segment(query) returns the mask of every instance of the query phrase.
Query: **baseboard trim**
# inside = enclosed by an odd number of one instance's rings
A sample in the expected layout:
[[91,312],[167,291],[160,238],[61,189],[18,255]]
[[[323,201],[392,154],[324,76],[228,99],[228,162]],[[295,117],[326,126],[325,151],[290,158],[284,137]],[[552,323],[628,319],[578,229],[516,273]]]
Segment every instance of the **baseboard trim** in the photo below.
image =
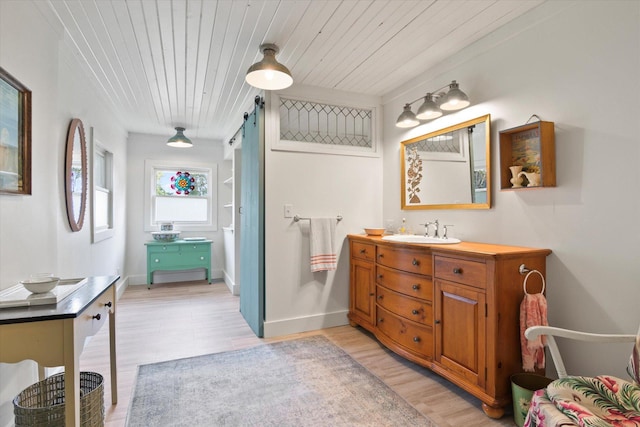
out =
[[223,271],[224,277],[224,281],[230,291],[232,295],[237,296],[240,294],[240,287],[238,283],[237,285],[227,273],[226,271]]
[[348,317],[347,319],[348,309],[335,312],[329,313],[272,321],[265,321],[264,326],[264,337],[267,338],[304,332],[339,326],[348,325]]

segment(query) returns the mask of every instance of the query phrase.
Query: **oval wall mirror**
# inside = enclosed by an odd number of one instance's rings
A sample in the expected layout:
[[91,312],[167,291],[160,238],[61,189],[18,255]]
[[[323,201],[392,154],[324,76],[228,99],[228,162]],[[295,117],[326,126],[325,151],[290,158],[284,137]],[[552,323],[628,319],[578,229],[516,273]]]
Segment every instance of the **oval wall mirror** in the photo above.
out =
[[66,144],[65,171],[65,191],[68,221],[72,231],[79,231],[82,229],[86,207],[87,185],[87,150],[84,130],[82,121],[74,117],[69,126]]
[[490,115],[485,115],[447,128],[401,142],[401,209],[489,209],[491,205],[490,166]]

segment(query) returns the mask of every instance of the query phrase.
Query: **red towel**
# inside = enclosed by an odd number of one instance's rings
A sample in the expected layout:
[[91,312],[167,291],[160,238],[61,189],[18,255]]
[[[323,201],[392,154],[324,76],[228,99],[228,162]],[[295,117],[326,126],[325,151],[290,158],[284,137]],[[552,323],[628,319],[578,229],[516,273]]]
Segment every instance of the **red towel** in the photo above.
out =
[[544,346],[546,342],[545,336],[541,335],[532,340],[528,340],[525,336],[526,329],[532,326],[547,326],[547,304],[546,299],[542,293],[534,294],[526,293],[520,307],[520,325],[521,347],[523,366],[523,371],[532,372],[537,368],[544,369],[545,365],[545,355]]

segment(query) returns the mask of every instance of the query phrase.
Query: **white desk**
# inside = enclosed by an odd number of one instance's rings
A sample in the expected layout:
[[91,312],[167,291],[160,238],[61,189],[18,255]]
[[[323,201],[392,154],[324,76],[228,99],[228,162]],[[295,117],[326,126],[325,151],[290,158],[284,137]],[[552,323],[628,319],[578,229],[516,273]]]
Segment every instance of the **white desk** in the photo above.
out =
[[42,376],[43,367],[64,366],[66,375],[65,380],[65,422],[67,427],[80,426],[80,417],[79,360],[86,338],[95,334],[109,317],[111,394],[113,404],[117,403],[116,335],[115,330],[116,296],[116,282],[120,276],[89,277],[86,284],[56,305],[50,305],[0,309],[0,362],[15,363],[28,359],[36,361],[39,365]]

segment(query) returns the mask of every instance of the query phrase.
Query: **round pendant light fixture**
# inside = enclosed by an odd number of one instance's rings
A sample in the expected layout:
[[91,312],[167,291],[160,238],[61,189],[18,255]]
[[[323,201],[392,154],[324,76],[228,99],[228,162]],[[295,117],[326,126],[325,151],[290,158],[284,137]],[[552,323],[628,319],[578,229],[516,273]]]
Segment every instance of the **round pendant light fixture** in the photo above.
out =
[[179,148],[189,148],[193,147],[192,141],[183,134],[186,128],[182,127],[175,127],[176,134],[167,141],[167,145],[172,147]]
[[261,44],[260,49],[264,56],[262,60],[252,65],[248,70],[245,79],[248,84],[254,87],[265,90],[279,90],[284,89],[292,85],[293,79],[290,71],[282,64],[277,61],[275,57],[279,50],[275,44]]

